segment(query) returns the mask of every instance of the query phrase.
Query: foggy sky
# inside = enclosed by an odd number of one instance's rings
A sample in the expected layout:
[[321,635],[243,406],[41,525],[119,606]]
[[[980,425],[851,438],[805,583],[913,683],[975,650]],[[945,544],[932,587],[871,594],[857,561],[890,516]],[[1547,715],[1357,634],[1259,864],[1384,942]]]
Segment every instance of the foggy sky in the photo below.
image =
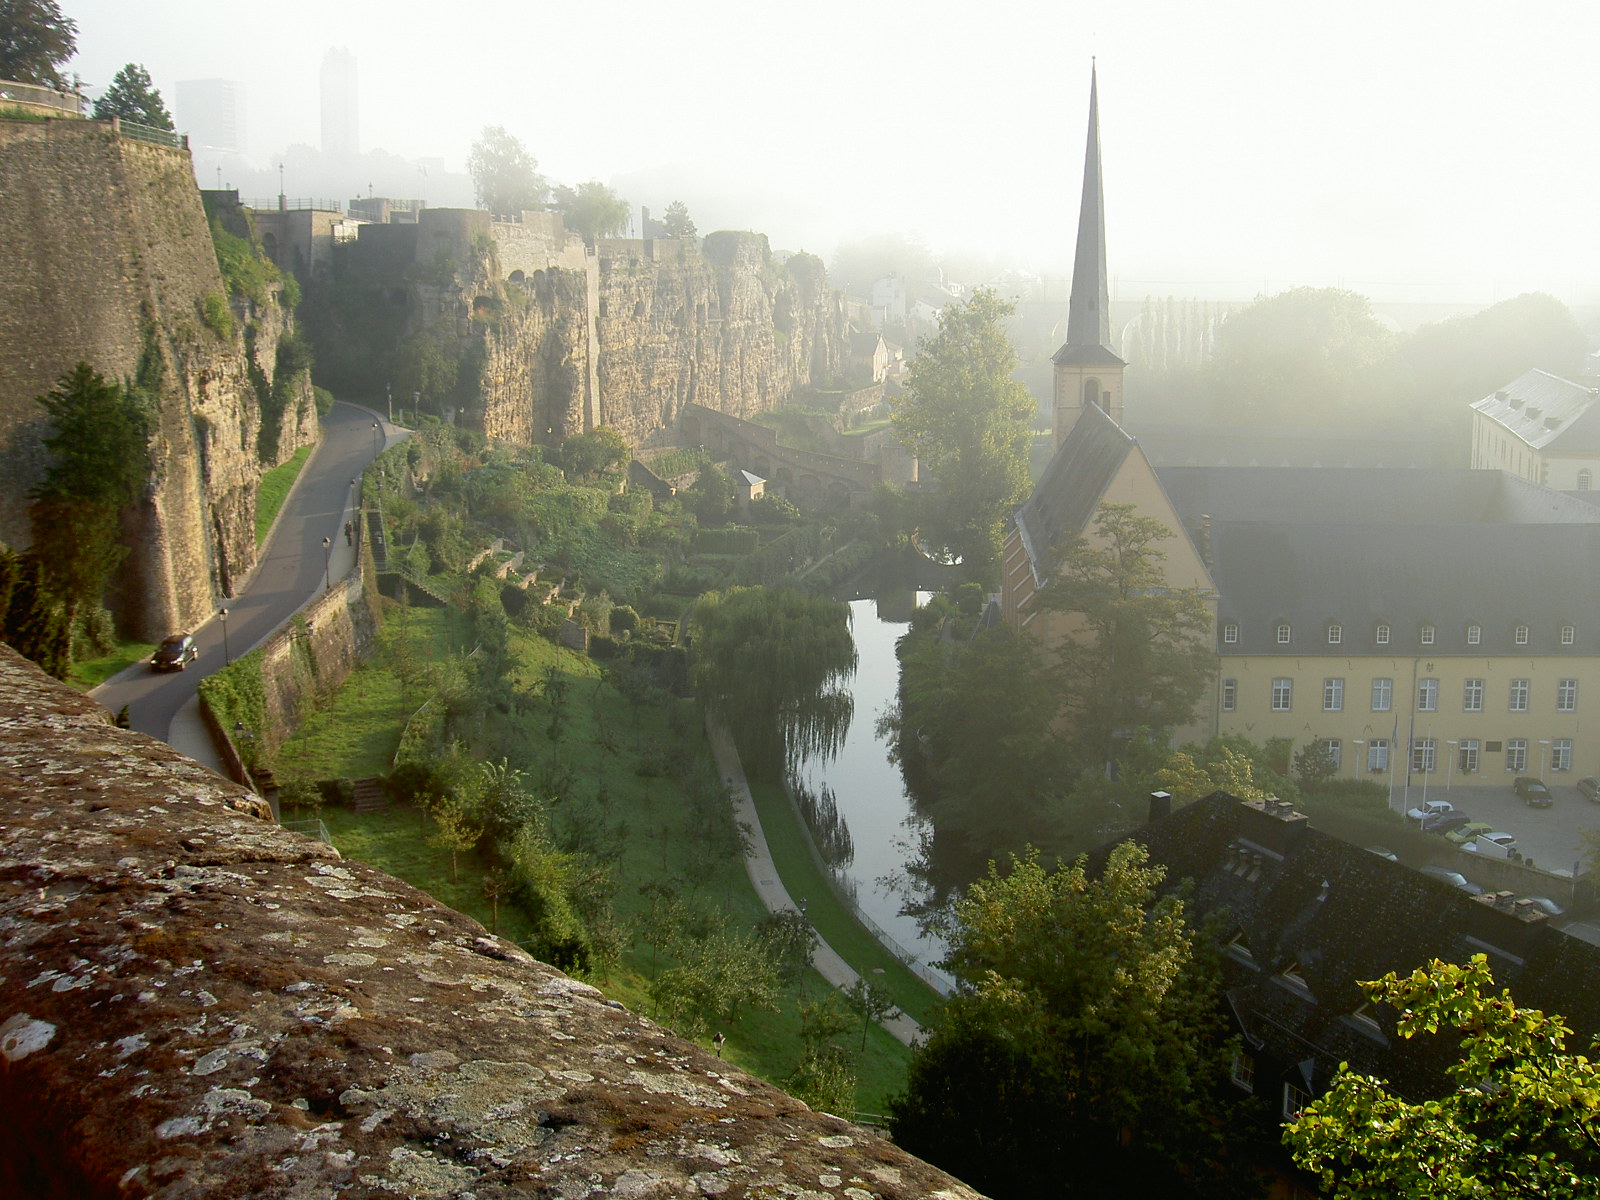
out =
[[265,8],[192,0],[58,0],[80,27],[75,69],[95,96],[126,61],[143,62],[172,108],[178,80],[225,77],[247,84],[252,157],[269,164],[291,143],[319,143],[319,69],[329,47],[349,47],[360,67],[361,148],[443,160],[456,171],[484,124],[507,125],[556,182],[627,181],[626,198],[657,211],[681,196],[701,228],[759,228],[779,247],[831,255],[839,240],[889,230],[920,237],[932,250],[983,250],[1052,272],[1071,265],[1092,55],[1098,60],[1112,294],[1248,297],[1300,285],[1348,287],[1378,299],[1440,299],[1484,304],[1529,290],[1546,290],[1573,304],[1600,301],[1600,151],[1594,132],[1600,108],[1600,6],[1586,0],[1532,0],[1515,16],[1503,1],[1365,0],[1313,7],[1260,0],[1136,0],[1100,5],[989,0],[816,0],[805,6],[711,0],[534,5],[505,0],[356,7],[286,0]]

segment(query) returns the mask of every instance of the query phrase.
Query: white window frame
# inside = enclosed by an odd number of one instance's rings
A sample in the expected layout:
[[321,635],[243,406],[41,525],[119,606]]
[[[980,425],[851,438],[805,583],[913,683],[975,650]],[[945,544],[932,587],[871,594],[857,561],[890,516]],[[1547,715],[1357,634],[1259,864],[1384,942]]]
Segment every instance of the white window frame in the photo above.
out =
[[1225,712],[1232,712],[1236,710],[1237,704],[1237,678],[1225,678],[1221,680],[1220,701],[1221,710]]
[[1526,738],[1507,739],[1505,753],[1505,768],[1508,773],[1521,774],[1527,770],[1527,752],[1528,744]]
[[1557,738],[1552,740],[1551,747],[1551,772],[1571,772],[1573,757],[1573,738]]
[[1285,622],[1279,622],[1276,627],[1276,640],[1278,644],[1282,645],[1290,643],[1292,636],[1292,628],[1290,624]]
[[1376,677],[1372,680],[1371,697],[1371,709],[1375,712],[1387,712],[1392,710],[1393,698],[1393,678],[1381,677]]
[[1437,740],[1429,737],[1412,740],[1411,746],[1411,772],[1416,773],[1429,774],[1436,772],[1437,760]]
[[1483,711],[1485,680],[1481,678],[1468,678],[1463,681],[1463,694],[1462,707],[1464,712],[1479,712]]
[[1367,752],[1367,767],[1369,772],[1386,772],[1389,767],[1389,756],[1390,748],[1388,739],[1372,739],[1368,741]]
[[1292,1083],[1284,1082],[1283,1093],[1282,1116],[1285,1121],[1297,1120],[1303,1112],[1315,1099],[1312,1095]]
[[1344,695],[1344,679],[1340,677],[1330,677],[1324,679],[1323,694],[1323,710],[1330,712],[1342,711]]
[[1224,623],[1222,630],[1222,639],[1225,644],[1237,644],[1239,637],[1239,624],[1235,621],[1229,621]]
[[1466,635],[1466,644],[1475,646],[1481,644],[1481,638],[1482,630],[1481,626],[1475,624],[1467,626]]
[[1381,623],[1376,626],[1375,635],[1375,643],[1379,645],[1386,645],[1390,643],[1391,637],[1391,629],[1389,624]]
[[1342,743],[1340,738],[1324,738],[1317,741],[1328,756],[1336,772],[1342,769]]
[[1517,625],[1514,630],[1514,643],[1519,646],[1527,645],[1529,642],[1530,631],[1528,626],[1524,625]]
[[1272,679],[1271,690],[1271,711],[1278,712],[1285,712],[1292,711],[1293,679],[1288,677],[1276,677]]
[[1240,1047],[1236,1046],[1233,1053],[1233,1060],[1230,1067],[1230,1081],[1246,1093],[1253,1093],[1254,1059]]
[[1424,624],[1420,630],[1420,644],[1425,645],[1431,645],[1435,644],[1436,636],[1436,627],[1431,624]]
[[1579,681],[1575,678],[1563,678],[1558,681],[1557,689],[1556,712],[1576,712]]
[[1342,625],[1336,623],[1332,623],[1328,626],[1327,635],[1327,640],[1330,645],[1342,644]]
[[1480,759],[1481,745],[1478,739],[1461,739],[1459,743],[1457,769],[1464,774],[1476,773],[1480,768]]
[[1430,677],[1418,680],[1417,705],[1417,711],[1426,712],[1438,712],[1439,679]]
[[1569,624],[1561,626],[1561,644],[1564,646],[1570,646],[1575,644],[1575,626]]
[[1529,712],[1530,679],[1520,678],[1510,680],[1508,692],[1508,711],[1515,712]]

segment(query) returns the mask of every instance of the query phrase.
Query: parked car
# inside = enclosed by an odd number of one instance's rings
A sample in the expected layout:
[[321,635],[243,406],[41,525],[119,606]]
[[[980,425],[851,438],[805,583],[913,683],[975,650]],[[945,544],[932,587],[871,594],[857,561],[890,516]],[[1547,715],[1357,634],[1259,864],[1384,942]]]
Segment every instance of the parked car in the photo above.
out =
[[1553,796],[1550,790],[1541,780],[1531,777],[1517,777],[1514,781],[1513,787],[1516,794],[1523,799],[1531,807],[1550,807],[1553,803]]
[[1593,803],[1600,803],[1600,778],[1586,777],[1577,780],[1577,787],[1581,795]]
[[153,670],[183,670],[187,664],[198,659],[199,651],[194,639],[191,635],[184,633],[170,636],[163,641],[150,659],[150,665]]
[[1407,811],[1407,817],[1414,821],[1425,822],[1430,817],[1452,813],[1457,811],[1449,801],[1437,800],[1427,802]]
[[1495,832],[1494,826],[1488,823],[1479,821],[1466,823],[1445,833],[1446,839],[1457,845],[1462,845],[1472,840],[1481,834],[1486,834]]
[[1488,854],[1498,857],[1521,857],[1516,851],[1516,839],[1512,834],[1496,831],[1480,834],[1472,840],[1461,845],[1463,851]]
[[1398,862],[1398,857],[1395,852],[1386,847],[1378,845],[1371,845],[1364,847],[1368,852],[1393,862]]
[[1534,907],[1552,917],[1558,917],[1564,915],[1566,911],[1565,907],[1547,897],[1539,896],[1526,897]]
[[1464,812],[1456,811],[1426,818],[1421,825],[1421,832],[1434,833],[1444,835],[1471,822],[1471,816]]
[[1482,895],[1483,889],[1458,872],[1435,866],[1426,866],[1419,869],[1421,873],[1445,883],[1470,895]]

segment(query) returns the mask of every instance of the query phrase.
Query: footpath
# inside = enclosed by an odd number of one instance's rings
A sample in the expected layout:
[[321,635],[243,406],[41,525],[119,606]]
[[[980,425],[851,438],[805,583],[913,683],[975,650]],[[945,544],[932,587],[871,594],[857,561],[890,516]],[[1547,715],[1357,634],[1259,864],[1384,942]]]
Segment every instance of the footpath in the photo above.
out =
[[[749,832],[746,841],[746,868],[753,886],[768,910],[773,914],[801,911],[788,894],[776,870],[733,739],[725,728],[708,720],[707,731],[719,773],[732,794],[737,822]],[[861,977],[820,936],[812,955],[812,964],[831,984],[842,989],[852,986]],[[915,1045],[922,1031],[920,1024],[897,1011],[880,1022],[891,1034],[908,1046]]]

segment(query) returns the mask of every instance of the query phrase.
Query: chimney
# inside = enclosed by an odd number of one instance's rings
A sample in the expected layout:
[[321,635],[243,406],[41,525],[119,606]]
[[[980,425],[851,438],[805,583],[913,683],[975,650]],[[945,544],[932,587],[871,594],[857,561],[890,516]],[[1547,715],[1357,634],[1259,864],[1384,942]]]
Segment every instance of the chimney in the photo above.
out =
[[1148,823],[1154,823],[1171,815],[1172,808],[1172,797],[1170,792],[1157,790],[1150,793]]
[[1309,825],[1309,817],[1296,811],[1291,803],[1271,797],[1262,800],[1243,801],[1239,830],[1241,836],[1280,859],[1289,853],[1303,836]]

